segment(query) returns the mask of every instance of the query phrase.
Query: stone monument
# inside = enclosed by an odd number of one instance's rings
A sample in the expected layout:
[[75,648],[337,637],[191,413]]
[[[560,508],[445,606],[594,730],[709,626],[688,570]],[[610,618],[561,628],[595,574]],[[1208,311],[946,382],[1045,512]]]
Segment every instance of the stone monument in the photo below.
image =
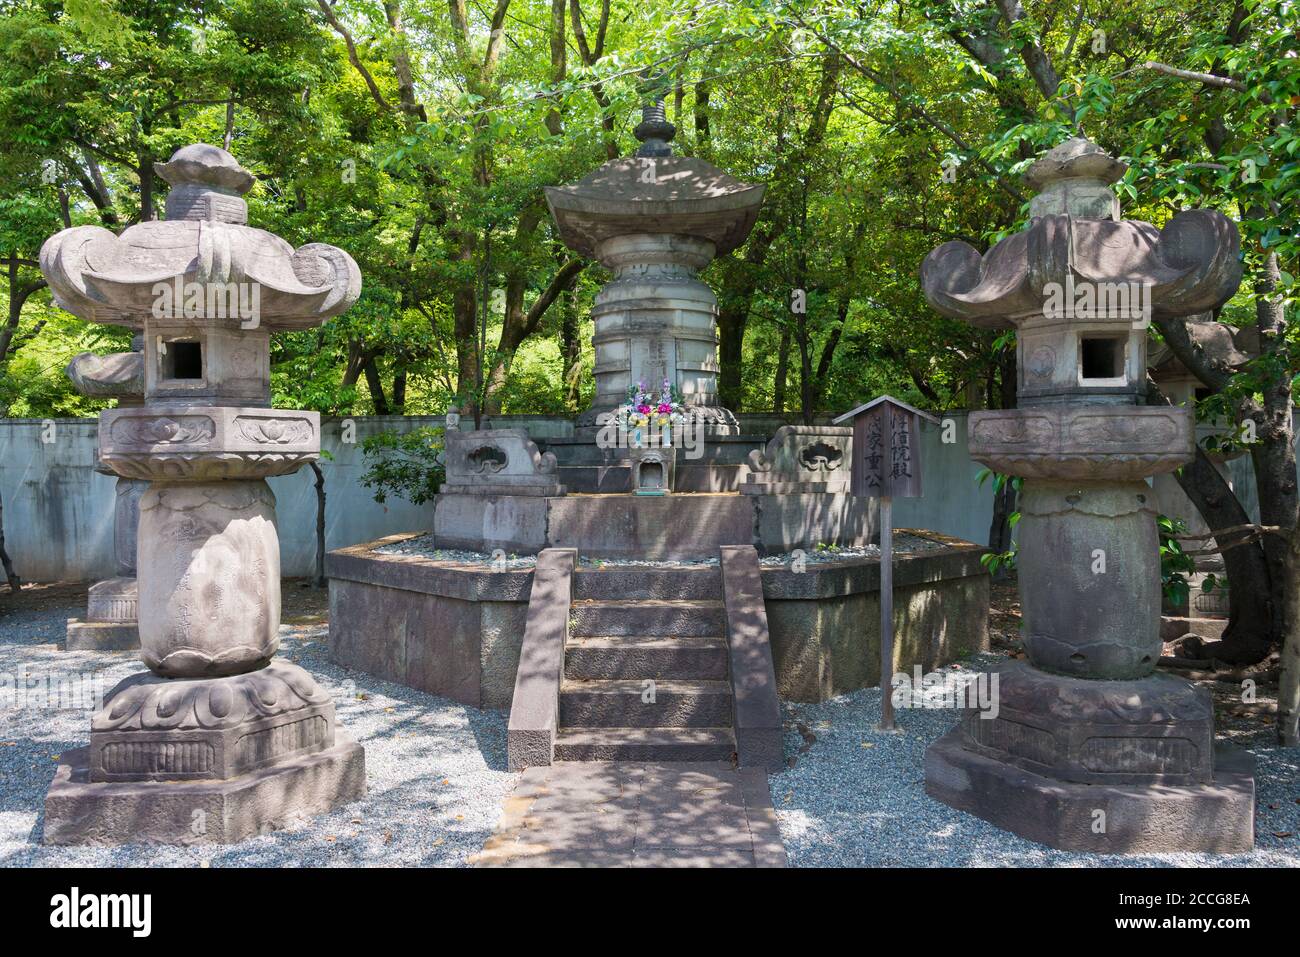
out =
[[592,408],[578,418],[579,429],[597,426],[597,416],[623,403],[632,384],[670,382],[709,435],[737,434],[736,416],[719,405],[717,391],[717,297],[696,274],[716,257],[739,247],[752,229],[762,203],[764,186],[743,183],[699,158],[674,156],[670,144],[676,128],[666,120],[661,97],[644,108],[642,121],[633,131],[642,145],[633,156],[611,160],[575,184],[544,190],[561,239],[571,248],[611,269],[615,277],[597,293],[593,309],[596,393]]
[[[68,619],[64,650],[132,650],[140,647],[137,621],[136,540],[140,501],[148,482],[120,475],[116,480],[113,533],[116,576],[95,583],[89,589],[87,613],[85,619]],[[75,356],[66,370],[75,387],[83,395],[102,398],[116,398],[119,408],[140,406],[144,392],[143,339],[137,334],[129,352],[100,355],[87,352]],[[96,471],[114,474],[101,465]]]
[[1217,308],[1235,292],[1241,277],[1238,233],[1219,212],[1195,210],[1176,214],[1163,228],[1121,218],[1113,185],[1127,168],[1088,140],[1073,138],[1031,165],[1026,179],[1036,190],[1028,226],[982,255],[963,241],[948,242],[927,256],[921,271],[924,294],[937,311],[984,328],[1016,327],[1020,408],[972,413],[969,426],[971,456],[996,471],[1023,477],[1018,568],[1027,661],[1001,669],[998,713],[965,713],[959,726],[927,751],[925,784],[930,795],[1023,836],[1063,849],[1101,852],[1244,851],[1253,847],[1254,767],[1246,755],[1214,742],[1211,694],[1180,678],[1157,673],[1161,592],[1154,492],[1144,479],[1176,469],[1194,456],[1195,430],[1190,408],[1139,405],[1145,390],[1147,326],[1152,315],[1182,317]]
[[280,557],[270,476],[290,474],[319,455],[318,413],[270,408],[269,338],[273,330],[309,328],[347,310],[361,293],[356,262],[336,247],[313,243],[296,250],[278,236],[248,226],[244,195],[254,180],[225,150],[201,144],[184,147],[156,172],[171,185],[164,221],[140,222],[118,237],[95,225],[67,229],[46,241],[40,265],[58,305],[89,321],[126,326],[143,332],[144,403],[100,414],[99,463],[117,475],[149,483],[140,503],[137,556],[141,658],[150,670],[128,678],[111,691],[91,722],[90,747],[65,754],[46,799],[45,840],[49,843],[232,842],[359,798],[365,792],[364,751],[336,728],[332,699],[303,668],[275,658],[280,620]]

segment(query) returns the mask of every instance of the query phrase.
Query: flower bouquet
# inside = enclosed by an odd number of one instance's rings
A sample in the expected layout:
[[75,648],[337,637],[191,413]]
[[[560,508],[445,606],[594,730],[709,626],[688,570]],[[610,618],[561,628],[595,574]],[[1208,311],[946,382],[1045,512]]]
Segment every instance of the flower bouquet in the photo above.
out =
[[[687,415],[687,410],[675,389],[666,378],[657,394],[647,391],[643,382],[629,387],[626,402],[614,410],[615,420],[620,430],[626,434],[629,446],[642,446],[648,444],[671,446],[672,426],[683,422]],[[647,442],[657,433],[660,437],[659,442]]]

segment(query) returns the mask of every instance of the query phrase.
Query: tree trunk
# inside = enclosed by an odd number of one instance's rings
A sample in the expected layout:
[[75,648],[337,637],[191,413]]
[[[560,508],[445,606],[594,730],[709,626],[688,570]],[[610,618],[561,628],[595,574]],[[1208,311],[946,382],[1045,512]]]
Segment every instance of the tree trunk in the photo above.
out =
[[1293,747],[1300,745],[1300,624],[1300,574],[1300,526],[1296,526],[1289,537],[1287,553],[1287,606],[1286,619],[1289,623],[1283,642],[1281,656],[1281,671],[1278,696],[1278,716],[1277,731],[1279,743],[1284,746]]
[[789,323],[782,324],[774,382],[774,396],[773,411],[779,413],[785,413],[787,396],[789,361],[792,337]]
[[[1229,583],[1229,622],[1221,640],[1206,645],[1206,652],[1219,660],[1238,665],[1253,664],[1267,655],[1274,638],[1273,623],[1278,617],[1273,606],[1272,576],[1262,543],[1254,542],[1222,552],[1225,574]],[[1251,520],[1230,486],[1198,446],[1194,460],[1172,475],[1210,529],[1224,529],[1249,524]],[[1149,379],[1147,387],[1147,404],[1168,405],[1169,401]]]
[[[988,543],[991,551],[1000,554],[1010,550],[1013,542],[1013,530],[1010,520],[1018,506],[1018,493],[1009,477],[995,495]],[[998,381],[998,405],[1003,409],[1012,409],[1018,406],[1018,370],[1015,348],[1007,347],[1002,352],[997,363]],[[1006,580],[1010,571],[1001,566],[994,577],[998,580]],[[993,407],[993,381],[990,377],[989,388],[989,407]]]
[[140,221],[145,222],[154,220],[153,190],[154,176],[152,158],[142,153],[139,157],[137,171],[140,187]]
[[373,352],[364,360],[362,367],[374,406],[376,415],[387,415],[391,414],[384,391],[381,378]]
[[565,407],[576,412],[580,394],[581,364],[582,347],[579,335],[579,324],[576,291],[572,289],[565,293],[562,305],[561,328],[561,351],[563,359],[563,371],[565,390]]
[[[1261,523],[1289,530],[1297,526],[1298,515],[1297,476],[1292,421],[1293,409],[1289,372],[1284,372],[1263,388],[1256,429],[1258,443],[1249,448],[1254,467]],[[1261,354],[1277,356],[1283,348],[1286,324],[1282,301],[1276,292],[1280,283],[1280,270],[1277,255],[1272,253],[1260,266],[1254,285]],[[1265,536],[1261,544],[1268,563],[1271,599],[1274,618],[1270,639],[1279,642],[1293,624],[1287,620],[1287,543],[1281,536]]]
[[[1274,640],[1273,624],[1278,617],[1273,606],[1272,574],[1262,543],[1256,542],[1225,550],[1222,554],[1225,574],[1229,583],[1229,623],[1220,641],[1205,644],[1205,654],[1231,664],[1238,665],[1254,664],[1267,656]],[[1211,529],[1225,529],[1251,523],[1250,519],[1231,489],[1203,452],[1198,447],[1195,460],[1175,473],[1175,479]]]
[[326,501],[325,480],[323,472],[317,462],[309,462],[310,466],[315,476],[315,489],[317,502],[315,574],[312,580],[312,586],[317,588],[324,587],[326,582],[325,569],[326,535]]
[[408,371],[404,365],[394,372],[391,400],[391,414],[404,415],[408,375]]

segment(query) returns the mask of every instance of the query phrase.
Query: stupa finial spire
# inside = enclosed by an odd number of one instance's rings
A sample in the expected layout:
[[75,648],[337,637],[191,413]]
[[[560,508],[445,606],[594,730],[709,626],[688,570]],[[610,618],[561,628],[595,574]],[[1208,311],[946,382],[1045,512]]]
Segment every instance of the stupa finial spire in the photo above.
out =
[[670,144],[675,135],[677,127],[666,119],[664,90],[662,76],[648,80],[644,89],[646,100],[642,108],[642,121],[634,128],[634,136],[642,143],[634,155],[642,157],[664,157],[674,155]]

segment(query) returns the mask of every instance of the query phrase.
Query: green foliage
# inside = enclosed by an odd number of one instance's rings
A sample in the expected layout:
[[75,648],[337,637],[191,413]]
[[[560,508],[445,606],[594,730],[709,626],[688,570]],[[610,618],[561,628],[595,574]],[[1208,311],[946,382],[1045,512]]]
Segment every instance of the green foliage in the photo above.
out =
[[1162,590],[1166,601],[1179,607],[1188,601],[1189,587],[1187,576],[1195,573],[1195,560],[1187,554],[1178,540],[1178,536],[1187,534],[1187,526],[1182,520],[1160,515],[1157,519],[1162,586]]
[[[1160,224],[1186,206],[1218,207],[1242,225],[1247,269],[1276,251],[1285,306],[1293,311],[1300,239],[1300,148],[1293,116],[1300,97],[1295,4],[1246,0],[1238,37],[1223,5],[1149,2],[1088,9],[1081,18],[1035,2],[1012,24],[987,0],[857,3],[841,0],[739,0],[723,4],[610,2],[601,56],[585,63],[566,16],[564,73],[551,62],[551,3],[512,0],[490,65],[488,10],[470,4],[463,37],[443,4],[335,0],[328,7],[353,40],[356,59],[315,0],[229,0],[220,4],[129,3],[124,0],[14,0],[0,7],[0,169],[10,187],[0,205],[0,255],[30,258],[63,221],[120,229],[159,212],[167,187],[148,170],[188,141],[224,142],[257,177],[249,219],[297,244],[322,240],[348,249],[363,269],[363,300],[321,329],[276,335],[272,359],[273,401],[341,416],[386,411],[439,414],[455,396],[484,398],[503,413],[574,413],[593,393],[590,306],[607,273],[591,265],[516,343],[508,335],[567,258],[547,214],[542,187],[577,180],[612,155],[629,153],[647,65],[661,73],[678,154],[698,156],[767,189],[750,241],[706,270],[724,315],[735,309],[744,321],[737,408],[840,411],[884,390],[931,410],[1009,401],[1013,333],[974,328],[938,315],[921,296],[916,267],[933,247],[954,239],[982,247],[1022,227],[1028,212],[1022,173],[1041,151],[1083,131],[1130,164],[1118,190],[1129,214]],[[122,348],[114,337],[87,341],[37,294],[26,303],[0,387],[12,414],[43,416],[94,410],[70,392],[61,370],[75,350]],[[1298,368],[1295,324],[1200,412],[1236,423],[1240,406]],[[1138,66],[1153,61],[1234,78],[1235,86],[1212,88]],[[1044,92],[1026,65],[1035,43],[1052,63],[1060,86]],[[1220,318],[1251,323],[1255,293],[1248,282]],[[578,0],[589,50],[595,45],[602,5]],[[793,290],[806,292],[806,311],[791,311]],[[26,264],[17,280],[39,278]]]
[[391,494],[418,505],[431,501],[446,477],[442,457],[444,446],[442,428],[423,427],[402,433],[390,430],[366,438],[362,444],[363,457],[367,467],[360,480],[363,487],[373,490],[375,502],[383,504]]
[[[1013,540],[1009,549],[1002,552],[986,552],[980,556],[980,564],[994,576],[1004,571],[1009,572],[1015,570],[1019,543]],[[986,467],[980,469],[976,475],[977,486],[982,487],[986,481],[992,480],[991,485],[995,495],[999,494],[1005,487],[1010,487],[1019,493],[1024,480],[1020,477],[1001,474]],[[1007,517],[1007,524],[1013,531],[1021,519],[1021,512],[1013,511]]]

